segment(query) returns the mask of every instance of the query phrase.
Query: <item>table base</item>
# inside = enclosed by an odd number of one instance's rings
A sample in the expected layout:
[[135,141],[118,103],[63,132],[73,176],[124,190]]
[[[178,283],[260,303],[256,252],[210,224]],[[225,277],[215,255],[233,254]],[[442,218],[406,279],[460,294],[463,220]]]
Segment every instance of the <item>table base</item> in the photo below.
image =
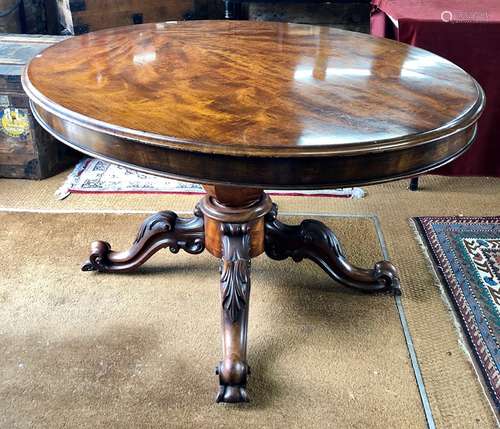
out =
[[291,257],[296,263],[305,258],[314,261],[331,277],[341,284],[367,292],[386,291],[401,294],[397,269],[388,261],[377,262],[372,269],[357,268],[348,262],[334,233],[324,224],[315,220],[305,220],[295,226],[286,225],[277,219],[277,207],[263,191],[258,189],[206,185],[207,195],[198,203],[192,218],[179,218],[173,211],[162,211],[151,216],[143,223],[133,244],[127,251],[119,252],[113,251],[109,243],[102,241],[92,243],[90,259],[81,268],[85,271],[94,271],[110,273],[131,271],[140,266],[157,251],[167,247],[175,254],[181,249],[193,254],[201,253],[205,248],[213,255],[221,259],[221,280],[220,284],[222,323],[223,358],[216,368],[220,385],[216,402],[236,403],[249,401],[246,387],[250,369],[247,362],[247,338],[251,259],[264,252],[272,259],[281,260]]

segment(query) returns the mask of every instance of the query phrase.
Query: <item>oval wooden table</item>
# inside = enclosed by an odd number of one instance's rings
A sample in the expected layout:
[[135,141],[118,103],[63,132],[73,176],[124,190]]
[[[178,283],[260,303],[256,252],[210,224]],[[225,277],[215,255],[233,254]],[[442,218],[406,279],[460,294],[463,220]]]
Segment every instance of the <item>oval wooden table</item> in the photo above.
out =
[[214,21],[197,21],[151,24],[107,30],[69,39],[45,50],[30,62],[23,77],[23,86],[30,98],[33,113],[42,126],[63,142],[87,154],[158,175],[203,183],[207,194],[196,207],[193,218],[184,219],[167,210],[146,219],[129,251],[115,252],[106,241],[93,242],[90,258],[82,269],[108,273],[133,270],[161,248],[169,247],[174,254],[181,249],[194,254],[207,250],[222,260],[220,289],[222,318],[223,358],[217,367],[220,383],[217,402],[247,402],[247,328],[250,287],[250,259],[264,252],[273,259],[312,259],[337,282],[365,291],[401,291],[397,271],[391,263],[383,260],[370,269],[354,267],[346,259],[334,234],[323,223],[309,219],[296,226],[285,225],[277,219],[277,208],[263,189],[313,189],[376,183],[414,176],[437,167],[461,155],[475,139],[476,123],[485,103],[483,92],[474,79],[452,63],[428,52],[392,41],[325,27],[279,23]]

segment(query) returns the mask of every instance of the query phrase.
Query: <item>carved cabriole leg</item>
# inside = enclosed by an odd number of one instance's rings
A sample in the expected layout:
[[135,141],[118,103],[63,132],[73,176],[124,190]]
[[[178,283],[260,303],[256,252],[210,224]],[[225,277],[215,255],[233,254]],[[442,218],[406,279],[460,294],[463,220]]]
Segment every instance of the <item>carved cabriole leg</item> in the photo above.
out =
[[313,220],[305,220],[298,226],[285,225],[276,219],[277,213],[277,206],[273,204],[273,208],[265,218],[265,253],[273,259],[280,260],[292,257],[294,261],[298,262],[305,258],[311,259],[336,281],[347,286],[368,292],[379,291],[391,291],[395,294],[400,294],[400,283],[396,268],[389,261],[383,261],[376,263],[373,269],[366,269],[355,267],[347,261],[338,241],[332,231],[321,222]]
[[142,225],[133,244],[128,250],[119,252],[111,250],[110,244],[103,241],[97,241],[91,244],[91,254],[88,261],[82,266],[82,271],[117,272],[127,272],[137,268],[149,259],[154,253],[163,248],[169,247],[171,252],[176,253],[181,249],[192,254],[201,253],[205,247],[203,218],[197,207],[193,218],[179,218],[173,211],[163,211],[150,216]]
[[250,293],[250,239],[249,228],[247,224],[221,224],[222,234],[221,289],[220,287],[222,309],[223,353],[223,359],[216,368],[220,384],[216,402],[236,403],[248,401],[246,386],[249,369],[247,362],[247,338],[248,312]]
[[250,372],[247,360],[247,333],[250,290],[250,259],[264,252],[264,217],[272,207],[269,197],[260,190],[246,189],[229,189],[225,187],[207,187],[208,196],[200,202],[200,208],[204,215],[207,250],[215,256],[221,258],[221,281],[220,288],[221,298],[223,358],[215,370],[219,377],[219,390],[216,398],[217,402],[235,403],[249,401],[246,389],[247,379]]

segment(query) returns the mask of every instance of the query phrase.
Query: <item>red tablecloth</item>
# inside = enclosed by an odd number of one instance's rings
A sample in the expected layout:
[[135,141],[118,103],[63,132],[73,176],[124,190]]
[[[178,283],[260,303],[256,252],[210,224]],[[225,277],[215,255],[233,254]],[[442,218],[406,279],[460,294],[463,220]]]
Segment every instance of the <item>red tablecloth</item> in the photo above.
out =
[[479,122],[477,139],[469,151],[455,161],[437,170],[437,174],[462,175],[500,176],[500,0],[371,0],[374,7],[371,22],[371,33],[376,36],[387,37],[428,50],[450,60],[468,72],[480,83],[486,94],[486,108]]

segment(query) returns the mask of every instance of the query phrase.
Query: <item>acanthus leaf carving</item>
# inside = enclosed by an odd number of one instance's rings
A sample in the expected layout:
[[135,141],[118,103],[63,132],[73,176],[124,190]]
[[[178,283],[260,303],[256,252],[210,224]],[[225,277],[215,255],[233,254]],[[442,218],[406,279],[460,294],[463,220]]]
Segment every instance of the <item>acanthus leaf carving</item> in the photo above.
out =
[[250,243],[250,237],[248,233],[248,228],[246,224],[222,224],[222,231],[223,235],[222,240],[223,253],[222,258],[221,281],[222,304],[224,310],[228,315],[232,322],[236,322],[247,305],[250,285],[250,259],[249,255]]
[[178,217],[177,214],[171,211],[162,211],[152,215],[145,220],[141,226],[133,243],[136,244],[145,238],[149,238],[154,232],[165,232],[172,231]]
[[232,322],[237,321],[240,313],[247,306],[247,296],[246,292],[248,281],[249,261],[243,260],[238,260],[234,261],[222,261],[223,266],[221,278],[222,292],[222,304],[224,309],[228,314]]

